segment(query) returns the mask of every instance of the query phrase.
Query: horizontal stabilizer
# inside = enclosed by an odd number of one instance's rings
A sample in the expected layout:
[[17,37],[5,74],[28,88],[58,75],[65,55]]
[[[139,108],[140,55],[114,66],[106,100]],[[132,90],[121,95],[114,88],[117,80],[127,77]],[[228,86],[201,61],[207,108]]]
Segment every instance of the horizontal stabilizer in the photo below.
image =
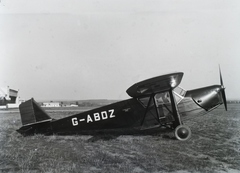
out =
[[40,107],[36,101],[33,98],[23,103],[19,106],[21,117],[23,127],[25,125],[27,125],[34,124],[39,122],[50,121],[53,119]]

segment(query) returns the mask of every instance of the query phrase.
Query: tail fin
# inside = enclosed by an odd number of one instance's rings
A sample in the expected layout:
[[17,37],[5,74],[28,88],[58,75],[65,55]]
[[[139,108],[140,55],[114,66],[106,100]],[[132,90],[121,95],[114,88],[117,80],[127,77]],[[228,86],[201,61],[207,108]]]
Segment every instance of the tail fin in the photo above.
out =
[[23,127],[24,126],[25,126],[38,123],[47,121],[51,121],[52,119],[38,104],[33,98],[23,103],[19,106],[21,117]]

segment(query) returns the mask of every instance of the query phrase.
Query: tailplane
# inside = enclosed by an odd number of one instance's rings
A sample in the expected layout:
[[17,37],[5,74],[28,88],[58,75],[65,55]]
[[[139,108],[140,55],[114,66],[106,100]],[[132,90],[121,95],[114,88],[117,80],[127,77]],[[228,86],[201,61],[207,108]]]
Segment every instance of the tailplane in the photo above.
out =
[[23,126],[27,126],[30,125],[44,122],[51,121],[52,119],[38,104],[33,98],[23,103],[19,106],[21,116],[22,124]]

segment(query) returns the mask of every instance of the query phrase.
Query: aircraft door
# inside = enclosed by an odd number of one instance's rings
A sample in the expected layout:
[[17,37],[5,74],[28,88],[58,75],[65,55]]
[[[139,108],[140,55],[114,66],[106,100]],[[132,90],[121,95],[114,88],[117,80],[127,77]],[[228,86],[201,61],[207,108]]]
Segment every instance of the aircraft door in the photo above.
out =
[[172,108],[171,101],[170,97],[169,92],[163,92],[165,93],[160,93],[156,94],[154,98],[156,107],[159,117],[160,121],[164,119],[169,119],[169,121],[172,121],[173,117],[172,112]]
[[145,107],[146,111],[145,113],[142,121],[141,124],[143,128],[150,128],[156,126],[154,125],[166,124],[166,123],[174,121],[174,120],[170,96],[169,92],[165,92],[161,93],[158,93],[151,96],[146,97],[142,98],[139,98],[140,103]]

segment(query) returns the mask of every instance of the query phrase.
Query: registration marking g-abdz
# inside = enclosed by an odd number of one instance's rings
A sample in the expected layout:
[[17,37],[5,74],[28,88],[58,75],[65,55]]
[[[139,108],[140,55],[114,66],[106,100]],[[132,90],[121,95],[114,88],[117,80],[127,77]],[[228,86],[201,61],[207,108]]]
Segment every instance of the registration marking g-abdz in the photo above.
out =
[[80,122],[85,122],[86,120],[86,123],[91,123],[93,122],[105,120],[111,118],[115,118],[116,116],[115,117],[114,112],[115,110],[113,109],[109,109],[111,110],[98,112],[92,114],[92,115],[89,114],[85,117],[87,118],[83,118],[79,119],[76,117],[72,118],[72,124],[73,126],[77,126],[79,123]]

